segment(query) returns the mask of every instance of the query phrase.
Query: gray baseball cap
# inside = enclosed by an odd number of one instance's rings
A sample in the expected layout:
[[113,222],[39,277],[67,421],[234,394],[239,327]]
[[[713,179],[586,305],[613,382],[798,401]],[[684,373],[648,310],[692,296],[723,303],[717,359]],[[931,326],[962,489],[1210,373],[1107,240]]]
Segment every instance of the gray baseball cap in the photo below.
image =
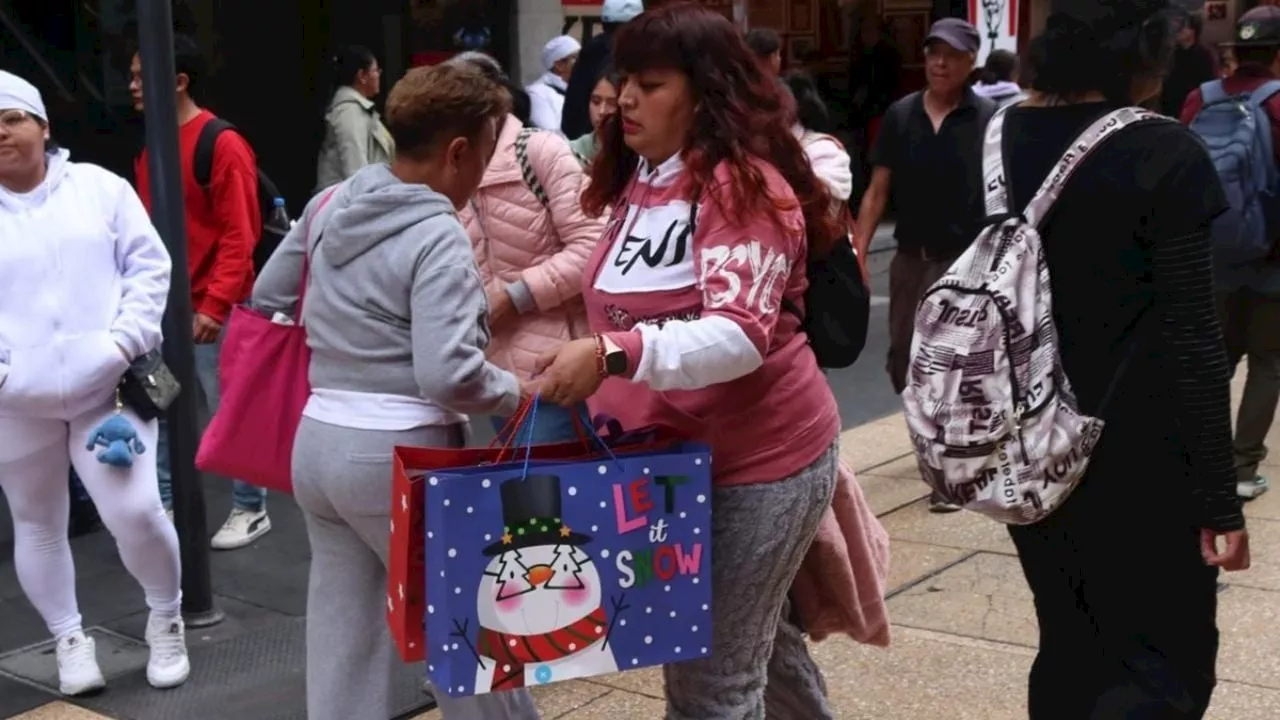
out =
[[943,18],[934,23],[925,39],[925,46],[935,40],[943,42],[957,50],[976,54],[980,48],[981,40],[978,31],[970,22],[957,18]]
[[1234,41],[1228,44],[1238,47],[1255,47],[1280,46],[1280,8],[1270,5],[1261,5],[1251,9],[1238,17]]

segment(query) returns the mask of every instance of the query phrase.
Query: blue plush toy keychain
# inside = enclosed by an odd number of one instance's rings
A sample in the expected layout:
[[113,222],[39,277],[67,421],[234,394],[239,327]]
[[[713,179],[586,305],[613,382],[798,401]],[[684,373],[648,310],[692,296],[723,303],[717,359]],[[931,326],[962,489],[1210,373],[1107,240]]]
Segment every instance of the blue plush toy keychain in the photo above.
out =
[[102,448],[96,455],[99,462],[119,468],[131,468],[135,457],[144,454],[146,449],[138,434],[136,427],[121,413],[124,407],[118,388],[115,397],[116,412],[100,424],[91,434],[86,449],[91,451],[98,447]]

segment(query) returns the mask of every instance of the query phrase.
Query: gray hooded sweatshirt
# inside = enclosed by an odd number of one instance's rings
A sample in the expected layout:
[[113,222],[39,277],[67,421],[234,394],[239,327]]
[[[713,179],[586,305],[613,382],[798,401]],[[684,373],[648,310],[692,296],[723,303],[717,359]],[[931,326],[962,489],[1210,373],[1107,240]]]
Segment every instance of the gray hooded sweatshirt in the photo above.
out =
[[386,164],[369,165],[337,187],[321,211],[315,212],[326,192],[311,201],[302,217],[264,268],[252,291],[252,306],[293,316],[304,266],[304,247],[312,259],[302,316],[311,350],[310,379],[313,389],[421,398],[445,410],[463,414],[509,415],[517,409],[520,388],[515,377],[484,359],[490,335],[486,324],[487,302],[468,236],[449,199],[426,186],[407,184],[394,177]]

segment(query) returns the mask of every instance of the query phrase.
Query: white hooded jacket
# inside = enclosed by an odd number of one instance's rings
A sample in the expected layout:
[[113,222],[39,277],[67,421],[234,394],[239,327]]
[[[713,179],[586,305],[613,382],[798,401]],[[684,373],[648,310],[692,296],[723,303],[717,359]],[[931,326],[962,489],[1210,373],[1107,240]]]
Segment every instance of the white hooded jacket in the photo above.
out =
[[70,162],[67,151],[50,153],[46,180],[32,192],[18,195],[0,188],[0,416],[69,420],[108,403],[130,360],[157,348],[161,341],[161,320],[167,300],[171,268],[170,257],[133,188],[123,179],[95,165]]

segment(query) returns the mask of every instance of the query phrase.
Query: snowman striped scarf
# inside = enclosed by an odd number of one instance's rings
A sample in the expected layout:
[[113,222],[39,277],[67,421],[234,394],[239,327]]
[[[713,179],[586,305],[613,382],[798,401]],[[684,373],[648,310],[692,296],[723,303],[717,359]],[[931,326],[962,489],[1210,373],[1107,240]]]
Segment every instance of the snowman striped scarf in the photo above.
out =
[[580,651],[605,637],[608,622],[605,611],[602,606],[586,617],[568,626],[541,635],[521,635],[504,633],[486,628],[482,628],[478,639],[477,648],[480,655],[497,661],[491,692],[515,689],[524,687],[525,665],[558,660]]

